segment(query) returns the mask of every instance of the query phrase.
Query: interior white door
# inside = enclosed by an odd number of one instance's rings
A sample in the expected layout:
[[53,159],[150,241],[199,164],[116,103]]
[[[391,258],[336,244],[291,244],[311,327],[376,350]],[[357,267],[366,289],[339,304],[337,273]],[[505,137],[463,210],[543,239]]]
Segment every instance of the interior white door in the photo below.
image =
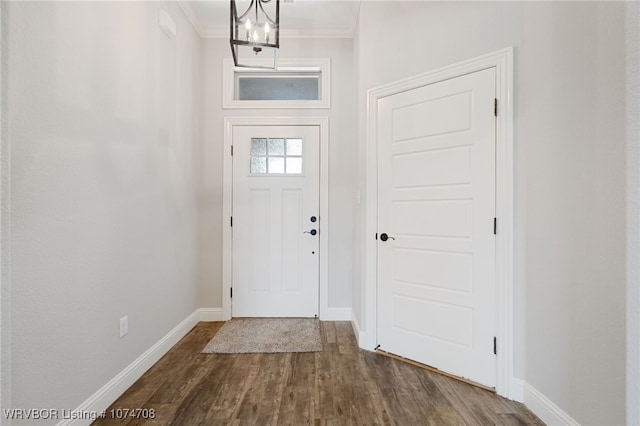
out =
[[233,132],[233,265],[232,316],[237,317],[312,317],[318,314],[319,304],[319,128],[315,126],[235,126]]
[[383,350],[406,357],[490,387],[496,387],[496,364],[494,342],[496,324],[495,303],[495,255],[494,226],[495,204],[495,69],[491,68],[384,98],[378,104],[378,306],[378,343]]

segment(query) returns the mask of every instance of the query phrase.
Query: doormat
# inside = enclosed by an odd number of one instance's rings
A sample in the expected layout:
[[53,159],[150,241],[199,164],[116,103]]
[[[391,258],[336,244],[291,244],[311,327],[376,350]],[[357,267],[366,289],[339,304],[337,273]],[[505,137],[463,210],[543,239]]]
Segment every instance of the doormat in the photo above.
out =
[[317,352],[322,351],[319,320],[311,318],[235,318],[226,322],[201,353],[271,353],[294,352]]

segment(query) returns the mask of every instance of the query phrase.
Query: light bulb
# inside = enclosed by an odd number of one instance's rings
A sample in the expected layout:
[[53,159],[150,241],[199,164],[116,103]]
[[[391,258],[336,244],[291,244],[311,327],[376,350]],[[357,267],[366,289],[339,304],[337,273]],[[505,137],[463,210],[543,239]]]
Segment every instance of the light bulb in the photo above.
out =
[[249,41],[251,27],[251,23],[249,19],[247,19],[245,23],[245,32],[246,40]]
[[257,43],[258,39],[258,32],[256,31],[254,31],[253,36],[253,41],[256,41]]
[[270,27],[268,22],[266,23],[265,24],[264,30],[267,35],[270,31]]

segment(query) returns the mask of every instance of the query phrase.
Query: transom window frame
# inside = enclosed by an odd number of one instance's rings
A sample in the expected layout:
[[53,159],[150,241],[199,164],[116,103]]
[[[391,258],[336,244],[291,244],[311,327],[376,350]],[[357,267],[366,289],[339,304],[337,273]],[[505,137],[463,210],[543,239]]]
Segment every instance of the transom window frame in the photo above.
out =
[[[274,71],[257,69],[235,68],[232,58],[223,58],[222,99],[223,109],[297,109],[305,108],[322,109],[331,108],[331,62],[329,58],[280,58],[278,70]],[[320,100],[235,100],[236,80],[236,74],[259,75],[278,73],[289,76],[299,74],[311,73],[320,73]],[[255,64],[260,65],[259,58]]]

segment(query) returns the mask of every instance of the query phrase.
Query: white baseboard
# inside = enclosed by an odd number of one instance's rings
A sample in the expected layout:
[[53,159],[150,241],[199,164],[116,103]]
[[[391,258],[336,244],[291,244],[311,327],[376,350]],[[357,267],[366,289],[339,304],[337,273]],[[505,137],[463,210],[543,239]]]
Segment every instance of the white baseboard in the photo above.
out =
[[360,347],[362,347],[361,343],[365,338],[364,332],[361,328],[358,320],[354,314],[352,314],[351,321],[352,326],[358,343]]
[[537,416],[546,424],[551,425],[579,425],[579,423],[556,405],[544,395],[532,386],[526,382],[523,382],[523,401],[526,407],[532,411]]
[[513,377],[512,379],[512,383],[510,395],[508,397],[513,400],[519,402],[524,403],[524,390],[525,382],[521,379]]
[[213,322],[224,321],[223,317],[222,308],[201,308],[198,310],[199,314],[199,321],[204,322]]
[[[196,310],[133,362],[107,383],[100,389],[75,409],[75,413],[100,413],[105,410],[166,353],[199,322],[200,314],[199,310]],[[58,426],[62,426],[73,425],[73,426],[90,425],[92,419],[67,419],[58,423]]]
[[326,309],[326,314],[320,319],[323,321],[351,321],[352,312],[351,314],[351,308],[334,308],[330,307]]

